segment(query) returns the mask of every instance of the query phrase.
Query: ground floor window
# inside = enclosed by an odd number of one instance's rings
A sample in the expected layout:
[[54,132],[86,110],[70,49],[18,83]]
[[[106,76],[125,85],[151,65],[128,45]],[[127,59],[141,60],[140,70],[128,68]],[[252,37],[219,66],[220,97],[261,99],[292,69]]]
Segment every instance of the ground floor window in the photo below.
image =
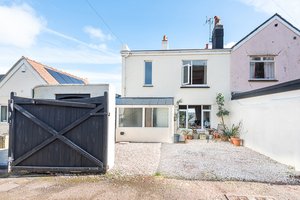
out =
[[145,108],[145,127],[168,127],[168,108]]
[[169,110],[168,108],[148,107],[144,108],[119,108],[119,127],[169,127]]
[[179,112],[178,127],[181,128],[195,128],[197,129],[210,128],[211,124],[211,105],[179,105]]
[[143,112],[142,108],[119,108],[119,127],[142,127],[142,112]]
[[7,122],[7,118],[8,114],[7,109],[8,111],[7,107],[8,108],[7,106],[1,106],[3,105],[0,106],[2,108],[0,109],[1,115],[0,122]]

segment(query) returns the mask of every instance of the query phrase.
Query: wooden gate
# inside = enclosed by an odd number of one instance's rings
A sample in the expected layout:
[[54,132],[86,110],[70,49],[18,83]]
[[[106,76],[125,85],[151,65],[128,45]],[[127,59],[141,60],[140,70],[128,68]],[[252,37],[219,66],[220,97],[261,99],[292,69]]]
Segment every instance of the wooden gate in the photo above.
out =
[[106,172],[107,160],[107,120],[108,116],[107,109],[107,93],[100,97],[81,99],[71,99],[67,101],[54,100],[31,99],[14,96],[12,92],[9,102],[9,110],[10,114],[9,121],[9,156],[11,159],[11,171],[46,172]]

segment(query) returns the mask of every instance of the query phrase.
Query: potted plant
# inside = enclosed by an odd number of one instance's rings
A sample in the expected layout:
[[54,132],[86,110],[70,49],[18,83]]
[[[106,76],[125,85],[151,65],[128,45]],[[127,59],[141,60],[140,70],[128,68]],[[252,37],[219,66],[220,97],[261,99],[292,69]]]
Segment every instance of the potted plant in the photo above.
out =
[[218,93],[216,98],[216,102],[218,106],[218,113],[217,111],[216,115],[221,118],[221,124],[218,125],[218,131],[223,132],[226,128],[225,124],[224,117],[229,115],[229,111],[228,110],[224,108],[225,103],[225,99],[223,95],[224,94]]
[[180,134],[179,141],[182,142],[186,142],[189,136],[187,135],[191,135],[190,132],[190,130],[188,129],[180,129]]
[[186,134],[186,138],[189,140],[192,140],[193,138],[193,131],[192,131],[189,129],[185,129]]
[[240,146],[241,142],[240,135],[242,124],[242,122],[240,122],[236,125],[234,124],[230,127],[232,128],[227,128],[224,130],[224,134],[226,134],[226,136],[230,137],[231,142],[236,146]]
[[193,139],[198,139],[199,138],[199,134],[198,134],[196,129],[194,129],[192,130],[193,134]]

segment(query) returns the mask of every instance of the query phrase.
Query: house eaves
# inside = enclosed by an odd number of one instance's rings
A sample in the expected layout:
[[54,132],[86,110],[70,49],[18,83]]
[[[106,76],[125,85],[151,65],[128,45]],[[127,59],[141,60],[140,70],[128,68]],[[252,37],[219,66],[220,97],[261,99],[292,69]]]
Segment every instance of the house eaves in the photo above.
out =
[[275,14],[260,25],[247,35],[238,42],[233,46],[231,47],[232,51],[233,51],[238,48],[243,44],[249,40],[256,34],[262,30],[272,22],[275,20],[277,20],[283,24],[291,30],[296,34],[300,36],[300,30],[293,25],[277,13]]
[[165,55],[171,55],[169,56],[176,55],[213,55],[230,54],[231,50],[230,48],[225,48],[227,49],[177,49],[157,50],[125,50],[121,51],[121,55],[124,57],[127,57],[133,55],[141,56],[148,55],[156,56]]
[[41,83],[42,84],[46,84],[47,82],[37,73],[35,71],[28,62],[27,63],[25,57],[22,56],[8,71],[2,78],[0,81],[0,88],[4,85],[5,85],[8,80],[16,73],[18,69],[24,65],[29,67],[29,70],[33,72],[34,77],[36,77]]
[[116,98],[116,105],[174,105],[174,98],[172,97],[122,97],[120,98]]

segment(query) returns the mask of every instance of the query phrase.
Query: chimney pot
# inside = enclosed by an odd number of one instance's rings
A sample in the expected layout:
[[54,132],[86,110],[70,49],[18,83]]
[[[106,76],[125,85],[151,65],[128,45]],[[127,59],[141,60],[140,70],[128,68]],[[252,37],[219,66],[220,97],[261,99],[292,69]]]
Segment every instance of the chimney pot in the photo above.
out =
[[166,34],[165,36],[164,34],[162,42],[163,41],[167,41],[168,40]]
[[223,26],[220,22],[220,17],[216,16],[214,17],[215,23],[213,24],[215,24],[212,34],[212,49],[222,49],[224,48],[224,44],[223,40],[224,36],[224,31]]
[[162,49],[165,50],[169,49],[168,43],[168,39],[166,35],[164,35],[162,41]]
[[219,25],[221,25],[220,18],[219,16],[214,16],[214,21],[215,19],[214,26]]

